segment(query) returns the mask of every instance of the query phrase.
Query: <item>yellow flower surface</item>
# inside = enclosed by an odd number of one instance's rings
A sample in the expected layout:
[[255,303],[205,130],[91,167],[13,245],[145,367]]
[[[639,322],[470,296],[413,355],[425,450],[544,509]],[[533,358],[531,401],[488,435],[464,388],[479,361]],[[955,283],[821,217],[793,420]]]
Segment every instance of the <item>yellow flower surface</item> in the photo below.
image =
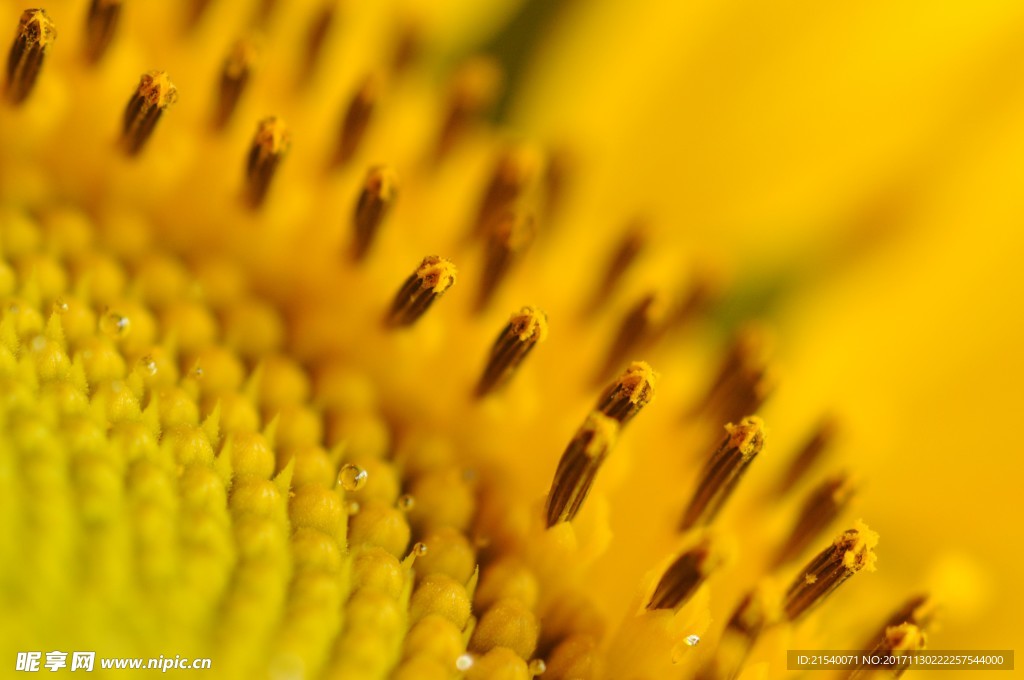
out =
[[[720,0],[646,2],[239,0],[62,0],[42,9],[11,2],[0,8],[0,30],[12,31],[0,117],[0,676],[24,668],[27,653],[94,651],[99,658],[210,660],[209,669],[170,670],[228,678],[651,680],[788,677],[786,650],[1012,649],[1020,640],[1019,523],[1013,521],[1019,463],[1015,443],[1024,325],[1020,322],[1024,141],[1019,2],[938,8],[907,1],[850,6]],[[126,672],[97,665],[99,678]]]

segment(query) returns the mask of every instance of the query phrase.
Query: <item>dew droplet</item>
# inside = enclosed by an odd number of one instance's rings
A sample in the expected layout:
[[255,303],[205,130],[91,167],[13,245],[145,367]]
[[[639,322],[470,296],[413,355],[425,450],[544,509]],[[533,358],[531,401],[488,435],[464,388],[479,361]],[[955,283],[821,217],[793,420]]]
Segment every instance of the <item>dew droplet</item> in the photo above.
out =
[[395,505],[397,509],[406,512],[410,511],[415,506],[415,500],[413,496],[409,494],[404,494],[399,496]]
[[191,377],[196,380],[201,380],[204,376],[204,371],[202,367],[197,365],[190,373]]
[[338,483],[347,491],[356,491],[364,487],[368,479],[368,475],[367,471],[353,464],[344,464],[338,475]]
[[687,645],[692,647],[697,645],[700,641],[700,637],[695,634],[691,634],[685,638],[685,642]]
[[57,314],[63,314],[68,311],[69,307],[66,301],[62,298],[58,297],[53,304],[53,312]]
[[351,516],[357,514],[360,510],[360,504],[356,501],[352,501],[347,504],[346,508],[347,514]]
[[125,337],[130,330],[130,321],[128,317],[114,312],[110,312],[103,315],[100,320],[100,330],[109,336],[118,339]]
[[455,664],[458,671],[467,671],[473,666],[474,662],[473,657],[469,654],[463,654],[456,658]]
[[528,669],[531,675],[536,676],[542,675],[546,670],[546,664],[543,660],[538,658],[539,659],[534,659],[529,662]]
[[428,546],[422,542],[418,542],[413,545],[412,551],[412,555],[419,557],[426,555],[428,552]]
[[154,376],[157,372],[158,369],[157,364],[153,357],[149,355],[145,355],[139,359],[138,366],[140,372],[146,376]]

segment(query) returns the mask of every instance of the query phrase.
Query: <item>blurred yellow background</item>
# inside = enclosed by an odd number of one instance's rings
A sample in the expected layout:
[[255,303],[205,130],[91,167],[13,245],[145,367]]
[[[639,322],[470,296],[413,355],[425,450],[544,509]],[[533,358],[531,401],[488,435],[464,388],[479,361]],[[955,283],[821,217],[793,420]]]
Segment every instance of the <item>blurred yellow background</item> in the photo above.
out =
[[785,378],[766,416],[778,436],[793,440],[823,405],[834,405],[847,426],[840,457],[867,478],[861,506],[881,535],[879,577],[894,596],[932,582],[949,591],[949,611],[931,646],[946,648],[1021,648],[1022,634],[1020,479],[1024,471],[1018,434],[1024,405],[1024,278],[1021,261],[1024,250],[1024,5],[1018,2],[847,2],[652,1],[571,3],[533,63],[514,119],[527,129],[563,139],[585,152],[588,186],[578,194],[598,198],[590,219],[649,205],[661,228],[695,249],[738,253],[740,272],[784,274],[806,268],[816,272],[770,313],[779,324]]

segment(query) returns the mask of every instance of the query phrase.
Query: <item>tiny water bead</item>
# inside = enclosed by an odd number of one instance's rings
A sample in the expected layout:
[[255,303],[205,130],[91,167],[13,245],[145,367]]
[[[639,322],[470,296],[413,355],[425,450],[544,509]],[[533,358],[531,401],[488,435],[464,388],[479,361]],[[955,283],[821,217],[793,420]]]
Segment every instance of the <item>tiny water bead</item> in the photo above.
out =
[[338,482],[345,491],[358,491],[364,487],[368,479],[368,475],[367,471],[353,464],[344,464],[338,474]]
[[528,665],[528,670],[531,675],[535,677],[543,674],[547,669],[546,664],[543,660],[538,658],[530,661]]
[[356,501],[350,501],[346,506],[346,512],[351,516],[358,514],[361,508],[360,504]]
[[138,368],[141,374],[148,376],[154,376],[157,372],[158,368],[155,359],[150,355],[145,355],[138,360]]
[[700,637],[695,634],[691,634],[685,638],[685,642],[687,645],[692,647],[698,645],[700,641]]
[[62,315],[68,312],[69,307],[66,301],[62,298],[57,298],[53,304],[53,311],[54,313]]
[[107,312],[99,319],[100,330],[105,334],[116,339],[124,338],[130,332],[130,319],[126,316],[113,312]]
[[416,542],[412,548],[411,554],[417,557],[425,556],[428,552],[428,547],[425,543],[421,542]]
[[415,500],[413,496],[409,494],[403,494],[396,499],[396,508],[403,511],[407,512],[413,509],[415,505]]
[[455,665],[458,670],[464,672],[469,670],[473,666],[474,662],[472,655],[468,654],[463,654],[456,658]]

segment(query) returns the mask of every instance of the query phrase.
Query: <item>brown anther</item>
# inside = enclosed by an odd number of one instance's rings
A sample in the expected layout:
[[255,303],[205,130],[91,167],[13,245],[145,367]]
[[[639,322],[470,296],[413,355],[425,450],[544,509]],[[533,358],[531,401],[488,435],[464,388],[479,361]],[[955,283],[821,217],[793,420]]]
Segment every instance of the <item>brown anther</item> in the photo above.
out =
[[487,364],[476,388],[476,395],[480,397],[499,389],[506,384],[536,345],[546,339],[548,331],[547,316],[537,308],[526,306],[512,316],[493,344]]
[[677,609],[688,601],[704,581],[721,563],[720,556],[713,551],[710,541],[706,539],[697,546],[688,550],[681,555],[670,565],[661,578],[647,606],[647,610],[662,609]]
[[644,296],[628,310],[620,325],[618,333],[610,346],[605,361],[596,379],[602,380],[626,359],[654,342],[664,329],[670,310],[670,301],[664,293],[652,292]]
[[307,82],[313,74],[322,51],[335,16],[334,1],[328,0],[315,15],[307,30],[305,42],[306,49],[303,62],[299,76],[298,82],[303,83]]
[[395,29],[391,65],[393,72],[400,73],[407,69],[418,57],[422,50],[423,37],[421,25],[411,18],[407,18],[398,24]]
[[905,623],[912,623],[925,630],[931,629],[938,614],[939,606],[935,598],[927,594],[920,594],[910,598],[900,609],[895,612],[886,623],[886,628]]
[[256,6],[254,20],[256,24],[263,26],[267,24],[272,14],[275,10],[278,4],[277,0],[258,0]]
[[135,91],[127,104],[124,115],[121,144],[126,154],[133,156],[138,154],[149,139],[162,115],[177,99],[177,90],[164,71],[153,71],[142,75]]
[[386,166],[374,166],[368,172],[355,207],[353,218],[354,230],[353,255],[356,260],[364,259],[381,225],[398,198],[399,190],[397,173],[391,168]]
[[481,277],[480,285],[477,292],[476,311],[483,311],[490,302],[509,271],[528,249],[537,234],[533,216],[525,212],[508,210],[497,216],[490,225],[485,255],[485,262]]
[[621,376],[610,385],[599,400],[596,409],[608,417],[614,419],[623,427],[643,409],[654,397],[654,388],[659,375],[644,361],[636,361],[631,363]]
[[868,650],[873,648],[879,640],[884,638],[888,629],[905,624],[913,624],[926,633],[933,627],[939,608],[936,599],[927,594],[919,594],[910,598],[884,622],[872,637],[862,645],[861,649]]
[[856,522],[855,527],[837,537],[833,543],[813,558],[794,580],[786,592],[783,609],[788,620],[795,621],[812,608],[820,603],[850,577],[861,570],[874,571],[877,558],[874,551],[879,536],[860,522]]
[[706,464],[698,481],[696,490],[683,516],[680,528],[685,530],[710,523],[725,504],[753,460],[763,449],[766,438],[763,421],[754,415],[742,419],[738,425],[729,424],[725,427],[727,434]]
[[84,51],[87,61],[94,64],[102,58],[109,46],[116,31],[120,18],[123,0],[92,0],[87,18]]
[[473,232],[476,236],[483,233],[496,216],[513,207],[516,201],[536,179],[540,171],[541,159],[536,149],[526,145],[517,145],[505,149],[499,156],[493,167],[489,181],[481,199]]
[[590,413],[561,456],[547,500],[546,511],[546,521],[549,528],[558,523],[572,521],[578,513],[589,493],[599,469],[617,440],[620,423],[598,411]]
[[498,96],[503,76],[500,68],[495,60],[485,57],[475,57],[463,64],[454,75],[449,91],[447,109],[443,119],[434,149],[433,160],[437,162],[446,156],[466,132],[473,120],[491,106]]
[[28,97],[35,85],[47,52],[56,39],[57,33],[55,26],[43,9],[27,9],[21,14],[15,37],[8,57],[6,97],[13,104],[20,104]]
[[251,208],[259,207],[265,200],[271,183],[278,167],[291,148],[291,136],[287,126],[281,118],[271,116],[259,122],[247,157],[246,168],[246,199]]
[[776,489],[776,495],[780,497],[787,495],[797,484],[816,464],[828,450],[831,446],[838,430],[837,420],[830,416],[824,416],[793,458]]
[[845,472],[824,480],[808,495],[799,513],[797,522],[789,536],[776,555],[773,565],[776,568],[799,557],[813,543],[836,521],[849,506],[857,490],[856,483]]
[[574,159],[570,151],[562,147],[556,147],[548,151],[547,155],[548,159],[542,180],[544,198],[542,215],[546,224],[556,222],[570,190],[575,168]]
[[754,642],[765,628],[778,620],[781,613],[777,609],[777,602],[764,587],[753,589],[746,594],[733,612],[725,627],[726,632],[745,639],[750,643]]
[[213,128],[218,129],[223,129],[231,119],[257,65],[259,57],[259,51],[256,41],[252,39],[241,39],[234,43],[222,67],[213,118]]
[[364,79],[352,97],[343,117],[340,135],[333,163],[337,166],[345,165],[354,157],[366,135],[367,130],[380,96],[381,84],[379,78],[371,74]]
[[190,29],[195,27],[203,17],[210,5],[211,0],[192,0],[185,19],[185,27]]
[[395,297],[386,319],[388,325],[396,327],[411,325],[423,315],[436,300],[455,284],[457,272],[455,266],[448,260],[435,256],[427,256],[421,263],[413,274],[405,281]]
[[778,383],[778,375],[771,365],[759,365],[744,371],[740,374],[736,391],[730,407],[723,412],[724,419],[728,420],[740,417],[743,413],[751,413],[759,411],[774,392]]
[[[882,658],[881,668],[885,668],[884,677],[889,678],[900,678],[912,663],[909,657],[910,653],[924,650],[927,644],[927,635],[922,628],[912,623],[905,622],[887,628],[867,652],[867,656],[877,656]],[[876,676],[880,666],[873,666],[856,670],[849,675],[850,679]]]
[[677,328],[686,326],[705,313],[720,293],[721,283],[716,274],[707,268],[700,268],[694,275],[688,289],[682,297],[682,302],[674,311],[667,325]]
[[645,247],[648,241],[649,226],[645,219],[637,217],[631,221],[622,237],[613,250],[610,255],[599,283],[586,307],[584,312],[589,315],[596,313],[607,301],[619,284],[626,273]]
[[717,649],[697,675],[698,680],[731,680],[739,674],[752,648],[764,630],[781,619],[781,614],[776,590],[768,583],[762,583],[744,596],[728,619]]
[[706,414],[709,419],[728,422],[759,410],[776,386],[776,377],[765,360],[766,342],[764,330],[754,326],[748,326],[738,332],[706,397],[695,412]]

